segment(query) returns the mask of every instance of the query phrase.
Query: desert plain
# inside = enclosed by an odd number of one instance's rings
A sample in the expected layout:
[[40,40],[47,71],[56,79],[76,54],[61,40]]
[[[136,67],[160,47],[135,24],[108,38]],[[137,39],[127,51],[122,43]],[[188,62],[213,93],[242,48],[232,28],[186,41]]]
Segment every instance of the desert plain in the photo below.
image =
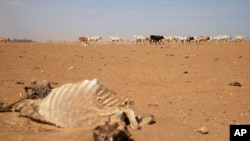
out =
[[[0,44],[0,101],[6,106],[16,101],[25,94],[23,87],[29,85],[31,81],[41,81],[45,79],[51,82],[53,87],[58,87],[66,83],[73,83],[88,79],[92,79],[96,78],[108,88],[120,95],[134,101],[135,105],[134,109],[137,114],[154,114],[156,123],[145,126],[140,130],[135,130],[128,128],[134,141],[216,141],[229,141],[229,124],[250,124],[250,42],[208,43],[190,44],[184,45],[177,43],[166,43],[163,45],[134,45],[130,43],[92,43],[88,46],[84,46],[78,43],[17,43],[9,42]],[[61,128],[51,125],[36,122],[24,117],[20,117],[18,112],[5,112],[0,114],[0,141],[53,141],[57,140],[64,141],[89,141],[93,140],[92,129],[78,128]],[[209,131],[205,134],[196,131],[203,127]],[[242,86],[232,86],[234,82],[238,83]]]

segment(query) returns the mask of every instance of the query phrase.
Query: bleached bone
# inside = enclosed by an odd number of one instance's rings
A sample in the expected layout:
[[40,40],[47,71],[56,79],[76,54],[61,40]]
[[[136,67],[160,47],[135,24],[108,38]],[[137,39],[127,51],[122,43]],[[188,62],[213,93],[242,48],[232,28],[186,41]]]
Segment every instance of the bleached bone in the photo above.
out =
[[129,104],[128,100],[124,100],[115,93],[110,90],[102,85],[97,79],[90,80],[92,81],[87,80],[77,83],[71,83],[63,85],[60,87],[52,89],[51,93],[43,99],[33,100],[27,100],[17,105],[15,108],[16,111],[20,111],[22,116],[24,116],[43,122],[50,123],[56,125],[60,127],[81,127],[92,128],[104,123],[109,119],[111,123],[114,122],[124,121],[125,118],[128,118],[131,128],[138,129],[141,127],[136,119],[136,116],[133,110]]

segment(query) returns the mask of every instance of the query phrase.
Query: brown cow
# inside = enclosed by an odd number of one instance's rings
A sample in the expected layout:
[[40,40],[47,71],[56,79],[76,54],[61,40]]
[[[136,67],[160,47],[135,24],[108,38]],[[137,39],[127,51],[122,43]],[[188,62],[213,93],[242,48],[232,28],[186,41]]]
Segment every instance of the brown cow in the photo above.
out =
[[88,45],[88,37],[83,36],[78,38],[80,42],[85,42],[86,45]]
[[5,43],[10,41],[10,39],[6,37],[0,37],[0,42],[1,42]]

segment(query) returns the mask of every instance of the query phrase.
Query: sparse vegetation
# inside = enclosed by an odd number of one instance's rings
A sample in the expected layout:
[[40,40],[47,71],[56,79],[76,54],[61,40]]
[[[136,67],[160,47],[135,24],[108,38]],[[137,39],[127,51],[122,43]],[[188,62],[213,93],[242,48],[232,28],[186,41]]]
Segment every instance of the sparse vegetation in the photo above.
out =
[[10,41],[15,42],[36,42],[30,39],[24,39],[26,38],[22,39],[18,39],[14,38],[14,39]]

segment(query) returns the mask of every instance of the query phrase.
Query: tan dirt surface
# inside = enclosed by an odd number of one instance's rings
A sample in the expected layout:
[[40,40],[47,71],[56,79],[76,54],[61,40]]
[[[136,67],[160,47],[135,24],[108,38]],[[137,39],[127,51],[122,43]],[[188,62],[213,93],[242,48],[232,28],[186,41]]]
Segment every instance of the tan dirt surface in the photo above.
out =
[[[53,83],[59,83],[51,86],[58,87],[66,83],[73,82],[78,82],[87,79],[97,78],[108,88],[122,96],[134,100],[135,104],[135,112],[138,114],[153,114],[156,119],[156,124],[146,126],[139,130],[129,129],[135,141],[217,141],[229,141],[229,124],[250,124],[250,42],[238,43],[231,43],[204,43],[187,45],[175,44],[155,45],[134,45],[126,43],[111,44],[105,43],[90,44],[90,46],[83,46],[76,43],[0,43],[0,100],[6,106],[18,100],[24,93],[23,87],[29,85],[32,80],[40,81],[46,79]],[[53,141],[57,140],[64,141],[92,141],[92,129],[76,128],[78,129],[62,128],[35,122],[27,118],[20,117],[18,113],[0,113],[0,141]],[[196,131],[204,126],[208,131],[208,134],[202,134]],[[242,86],[230,86],[228,83],[239,82]]]

